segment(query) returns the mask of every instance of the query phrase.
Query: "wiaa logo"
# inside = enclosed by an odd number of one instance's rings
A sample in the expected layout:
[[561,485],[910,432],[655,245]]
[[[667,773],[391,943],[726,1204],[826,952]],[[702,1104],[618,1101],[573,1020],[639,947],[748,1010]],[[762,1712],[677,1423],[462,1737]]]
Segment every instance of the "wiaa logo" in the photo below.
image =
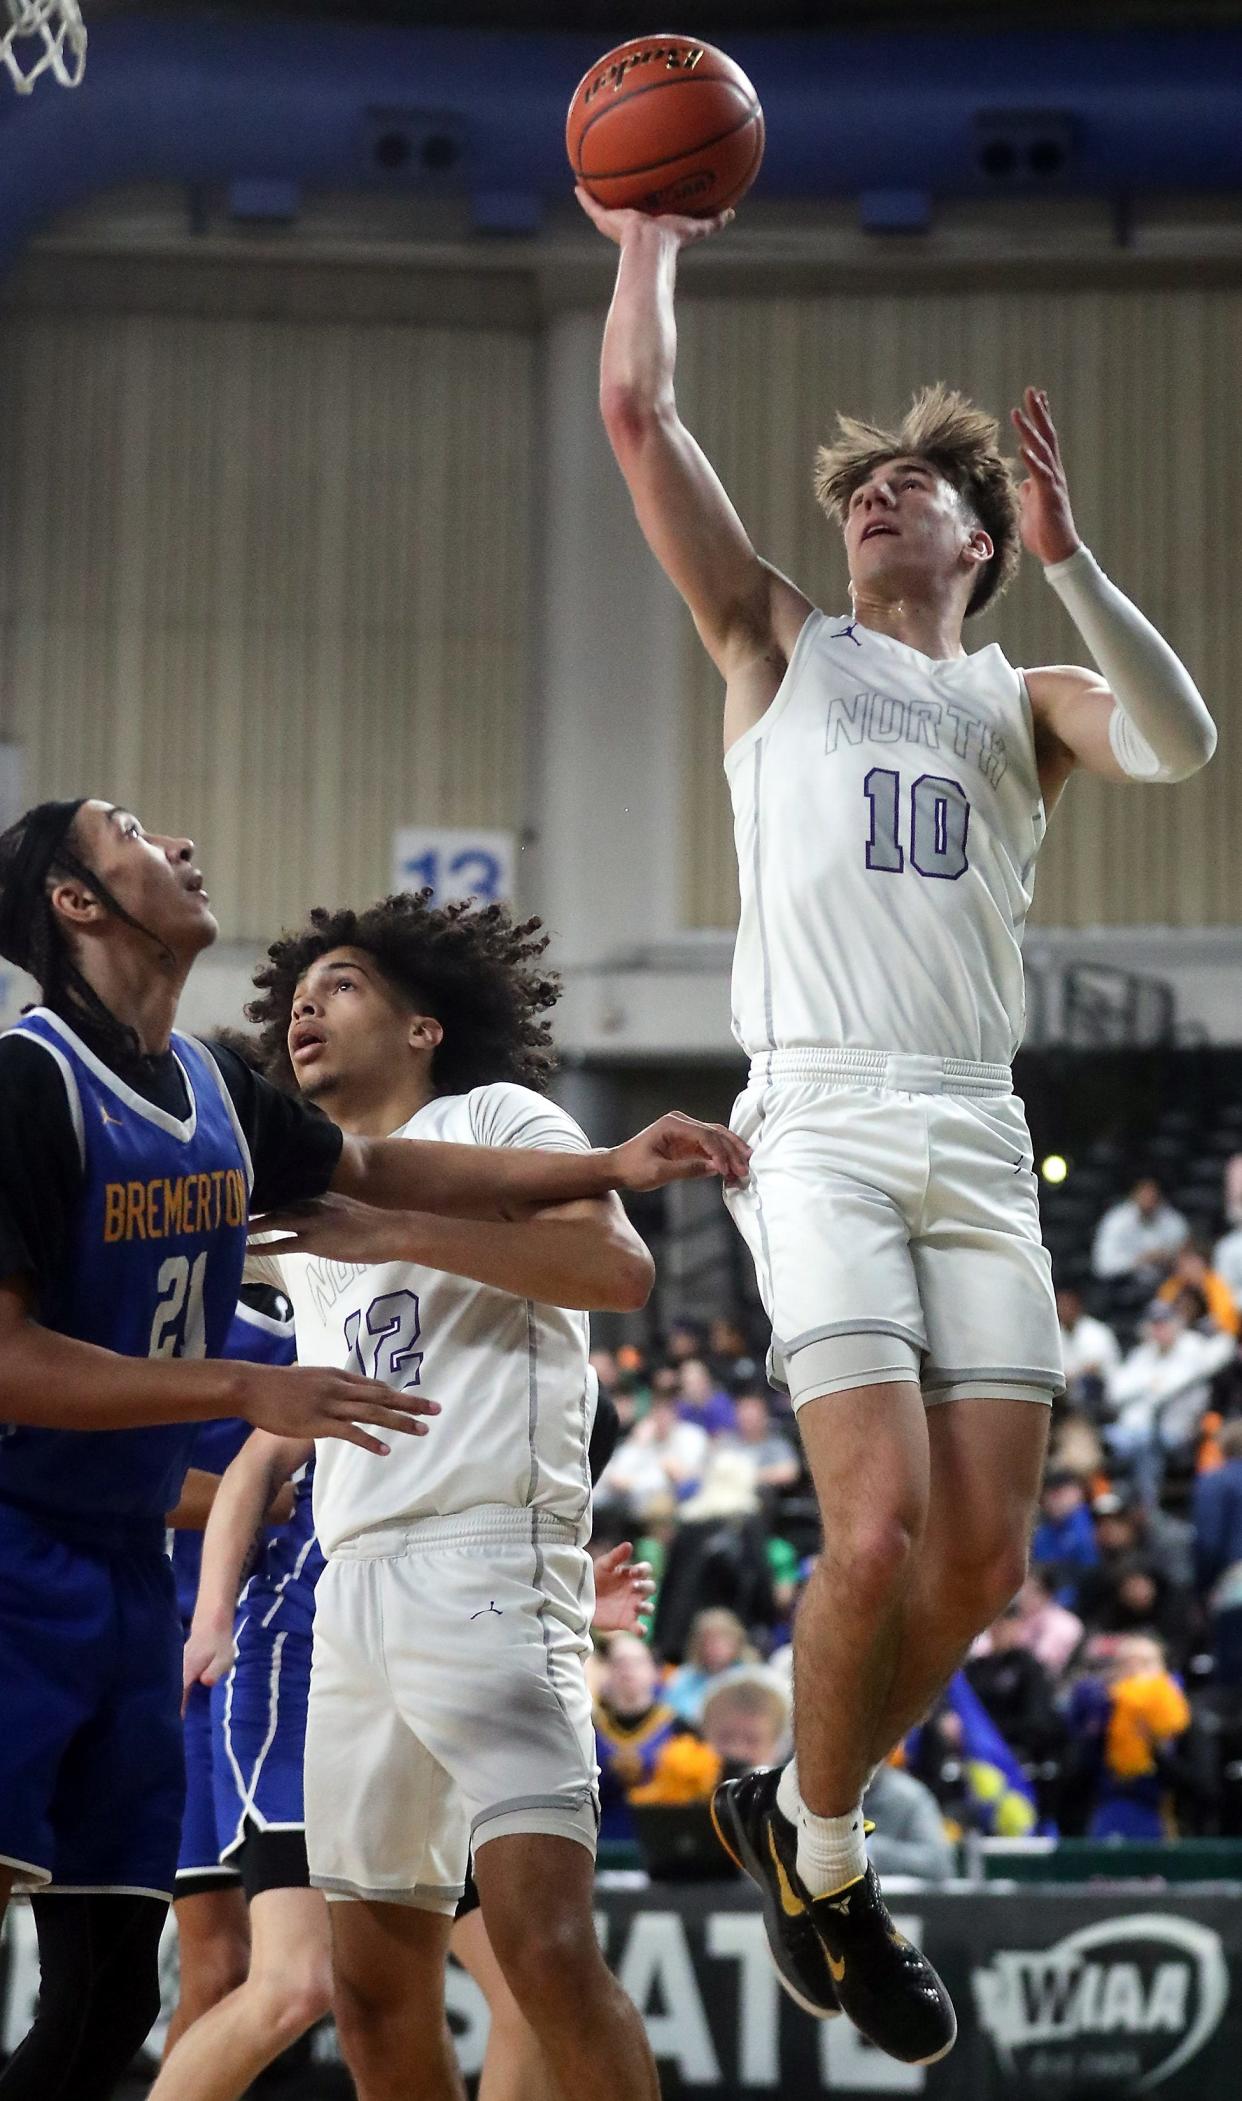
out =
[[1141,1914],[1082,1927],[1048,1949],[1000,1952],[972,1978],[979,2019],[1008,2072],[1045,2082],[1067,2079],[1088,2084],[1095,2093],[1140,2094],[1160,2086],[1197,2055],[1219,2027],[1229,1998],[1228,1964],[1218,1933],[1191,1921],[1161,1914]]

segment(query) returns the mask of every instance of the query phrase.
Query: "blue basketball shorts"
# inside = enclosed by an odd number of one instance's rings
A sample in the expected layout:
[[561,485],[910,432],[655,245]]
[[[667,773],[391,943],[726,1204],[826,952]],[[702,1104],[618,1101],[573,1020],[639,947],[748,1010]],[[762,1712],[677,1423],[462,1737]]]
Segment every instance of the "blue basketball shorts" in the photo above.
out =
[[186,1787],[180,1708],[181,1634],[172,1570],[160,1543],[113,1550],[69,1541],[47,1522],[0,1502],[0,1862],[15,1869],[17,1889],[172,1896]]
[[213,1764],[220,1857],[226,1864],[241,1848],[247,1824],[263,1832],[304,1829],[303,1768],[312,1643],[310,1629],[264,1627],[257,1617],[247,1616],[238,1627],[236,1663],[228,1677],[212,1689],[212,1716],[215,1739]]
[[237,1869],[221,1863],[217,1818],[215,1763],[222,1751],[213,1725],[211,1689],[196,1683],[190,1690],[183,1722],[186,1770],[186,1800],[177,1870],[177,1898],[194,1894],[196,1882],[216,1887],[226,1882],[238,1883]]

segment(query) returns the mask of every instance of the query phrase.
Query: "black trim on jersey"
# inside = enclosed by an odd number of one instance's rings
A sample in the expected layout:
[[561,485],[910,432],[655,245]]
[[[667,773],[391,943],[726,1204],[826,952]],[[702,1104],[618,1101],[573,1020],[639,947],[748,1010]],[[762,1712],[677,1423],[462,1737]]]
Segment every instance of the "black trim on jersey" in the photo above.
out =
[[[61,1273],[68,1258],[82,1184],[81,1157],[62,1070],[45,1046],[33,1037],[10,1031],[0,1037],[0,1279],[24,1276],[33,1283],[37,1297]],[[233,1051],[209,1041],[202,1046],[218,1067],[254,1164],[253,1210],[266,1210],[324,1193],[342,1153],[343,1135],[319,1110],[274,1088]],[[167,1115],[184,1118],[189,1107],[182,1068],[172,1052],[144,1061],[140,1086],[127,1074],[125,1084]],[[100,1045],[78,1030],[83,1046],[99,1059]]]

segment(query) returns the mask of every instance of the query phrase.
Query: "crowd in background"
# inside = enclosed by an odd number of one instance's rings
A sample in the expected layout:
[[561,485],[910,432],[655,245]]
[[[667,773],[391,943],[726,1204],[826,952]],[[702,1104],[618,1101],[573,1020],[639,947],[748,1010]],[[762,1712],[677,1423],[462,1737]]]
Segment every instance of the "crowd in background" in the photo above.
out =
[[[968,1833],[1138,1839],[1242,1832],[1242,1157],[1227,1166],[1221,1204],[1230,1228],[1214,1245],[1200,1244],[1150,1176],[1104,1214],[1079,1269],[1056,1279],[1068,1387],[1055,1412],[1028,1582],[974,1649],[938,1706],[877,1777],[868,1801],[881,1873],[949,1874],[952,1839]],[[731,1316],[676,1324],[656,1350],[597,1351],[594,1366],[618,1407],[623,1435],[596,1492],[596,1537],[602,1548],[631,1537],[658,1581],[647,1637],[618,1636],[596,1656],[596,1715],[607,1840],[639,1837],[646,1807],[704,1802],[719,1776],[780,1759],[789,1750],[792,1614],[819,1545],[817,1510],[786,1401],[766,1383],[761,1337]]]

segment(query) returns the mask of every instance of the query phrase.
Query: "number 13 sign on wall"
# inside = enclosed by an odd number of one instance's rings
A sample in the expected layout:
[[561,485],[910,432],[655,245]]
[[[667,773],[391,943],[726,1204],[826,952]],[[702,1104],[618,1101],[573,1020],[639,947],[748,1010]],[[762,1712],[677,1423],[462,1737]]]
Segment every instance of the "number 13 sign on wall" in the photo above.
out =
[[396,889],[417,891],[430,886],[436,906],[471,898],[480,904],[512,900],[515,869],[515,835],[508,831],[406,827],[394,832],[393,878]]

